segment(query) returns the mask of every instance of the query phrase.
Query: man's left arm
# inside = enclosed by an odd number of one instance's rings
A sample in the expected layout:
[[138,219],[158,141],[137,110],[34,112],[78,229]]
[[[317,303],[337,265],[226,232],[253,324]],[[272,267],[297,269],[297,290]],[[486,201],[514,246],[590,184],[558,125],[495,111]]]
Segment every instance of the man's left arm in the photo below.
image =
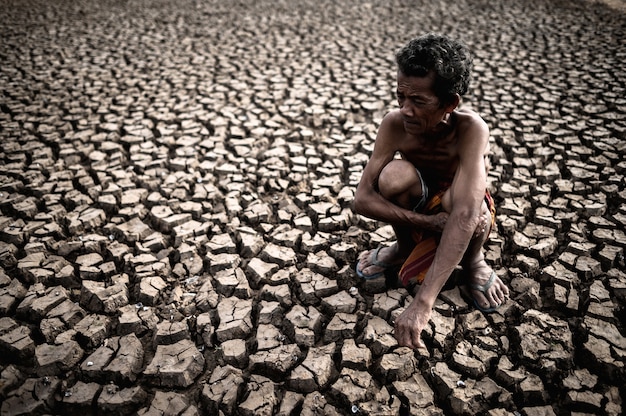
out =
[[430,318],[435,301],[445,283],[455,268],[460,263],[474,233],[481,221],[481,209],[486,189],[486,178],[485,155],[488,143],[489,134],[487,126],[478,116],[474,116],[460,133],[459,148],[459,165],[447,197],[450,211],[433,262],[412,303],[396,322],[396,334],[399,344],[415,348],[425,347],[419,336]]
[[429,302],[434,302],[441,289],[452,272],[461,261],[476,230],[481,221],[481,210],[485,195],[487,183],[487,172],[485,160],[489,137],[489,131],[485,123],[477,115],[467,121],[468,125],[462,131],[463,135],[459,141],[459,165],[446,199],[448,204],[449,216],[440,241],[439,246],[429,273],[434,286],[431,291],[428,283],[424,294]]

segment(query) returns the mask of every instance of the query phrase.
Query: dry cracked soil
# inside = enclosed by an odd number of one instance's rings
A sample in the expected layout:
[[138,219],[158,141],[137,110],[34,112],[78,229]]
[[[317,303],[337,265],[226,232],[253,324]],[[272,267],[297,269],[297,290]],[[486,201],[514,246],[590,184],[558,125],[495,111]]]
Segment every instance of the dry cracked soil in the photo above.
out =
[[[623,408],[626,355],[625,319],[626,175],[626,18],[622,2],[570,1],[460,0],[456,1],[202,0],[0,0],[0,415],[620,415]],[[512,299],[495,313],[482,314],[460,295],[461,274],[455,274],[440,296],[425,335],[427,352],[399,348],[393,336],[393,320],[411,300],[414,291],[393,285],[393,276],[360,283],[353,269],[359,252],[393,241],[390,227],[354,214],[349,207],[383,115],[394,106],[394,51],[411,37],[430,31],[446,33],[465,42],[474,53],[474,79],[462,105],[480,112],[491,130],[490,187],[497,203],[497,224],[486,247],[487,260],[511,289]]]

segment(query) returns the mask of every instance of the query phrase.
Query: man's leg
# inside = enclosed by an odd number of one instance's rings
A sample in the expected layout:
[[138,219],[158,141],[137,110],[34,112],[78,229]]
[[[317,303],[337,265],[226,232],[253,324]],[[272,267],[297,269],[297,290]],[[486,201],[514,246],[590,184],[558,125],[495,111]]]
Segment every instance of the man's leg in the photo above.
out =
[[477,235],[471,240],[463,259],[461,265],[467,273],[471,291],[472,297],[481,308],[486,309],[495,308],[501,305],[509,297],[509,289],[496,274],[494,278],[493,284],[484,291],[471,288],[471,284],[482,286],[486,286],[492,276],[493,271],[485,261],[483,244],[488,240],[490,230],[491,214],[485,202],[484,203],[483,216],[489,219],[487,225],[477,231]]
[[[485,201],[481,209],[481,220],[467,249],[461,262],[464,271],[468,278],[468,284],[484,286],[488,283],[492,275],[493,271],[485,261],[483,247],[489,236],[492,219],[491,213]],[[494,308],[501,305],[509,296],[509,290],[499,277],[495,276],[493,283],[485,292],[477,289],[471,289],[471,295],[480,306],[484,309]],[[443,207],[447,212],[451,212],[451,199],[448,191],[442,200]]]
[[[406,209],[412,210],[422,197],[422,182],[418,172],[410,162],[395,159],[385,166],[379,176],[378,185],[379,193],[386,199],[393,203]],[[384,263],[396,265],[401,265],[412,250],[415,244],[412,239],[410,227],[390,223],[396,235],[396,241],[393,245],[381,249],[378,253],[377,260]],[[362,252],[359,258],[359,269],[365,276],[380,272],[384,269],[371,263],[372,250]]]

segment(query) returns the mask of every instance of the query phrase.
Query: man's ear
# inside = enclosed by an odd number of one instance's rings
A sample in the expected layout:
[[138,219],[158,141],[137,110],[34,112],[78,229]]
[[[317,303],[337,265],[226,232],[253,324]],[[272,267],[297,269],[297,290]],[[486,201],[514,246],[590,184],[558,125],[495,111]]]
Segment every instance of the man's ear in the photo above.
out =
[[461,98],[460,95],[455,93],[450,102],[446,105],[445,110],[448,113],[450,113],[457,108],[460,103]]

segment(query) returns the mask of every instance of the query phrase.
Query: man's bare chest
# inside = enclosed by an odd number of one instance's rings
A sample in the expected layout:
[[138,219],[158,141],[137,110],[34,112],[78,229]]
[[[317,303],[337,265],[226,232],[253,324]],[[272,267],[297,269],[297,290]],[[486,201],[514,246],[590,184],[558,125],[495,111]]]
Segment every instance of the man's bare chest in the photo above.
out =
[[407,145],[400,147],[399,152],[403,159],[410,161],[424,176],[430,177],[436,180],[447,180],[452,178],[457,169],[459,161],[458,149],[453,140],[447,142],[434,144],[428,143],[404,143]]

